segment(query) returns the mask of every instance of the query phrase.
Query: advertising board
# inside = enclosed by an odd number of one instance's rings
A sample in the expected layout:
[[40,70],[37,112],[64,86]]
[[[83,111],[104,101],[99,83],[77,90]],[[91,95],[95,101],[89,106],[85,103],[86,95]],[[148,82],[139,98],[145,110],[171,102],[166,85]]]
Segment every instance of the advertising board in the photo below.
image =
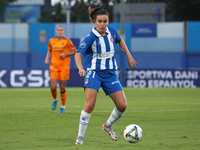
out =
[[[50,81],[49,74],[49,70],[43,69],[15,69],[11,70],[3,69],[5,70],[0,70],[0,88],[8,88],[12,87],[16,88],[29,87],[50,87]],[[71,69],[70,72],[70,78],[67,83],[67,87],[81,87],[83,84],[83,78],[81,78],[78,74],[78,70],[76,69]]]
[[126,85],[127,87],[142,88],[195,88],[200,87],[200,70],[146,70],[140,69],[142,70],[127,70],[126,81]]

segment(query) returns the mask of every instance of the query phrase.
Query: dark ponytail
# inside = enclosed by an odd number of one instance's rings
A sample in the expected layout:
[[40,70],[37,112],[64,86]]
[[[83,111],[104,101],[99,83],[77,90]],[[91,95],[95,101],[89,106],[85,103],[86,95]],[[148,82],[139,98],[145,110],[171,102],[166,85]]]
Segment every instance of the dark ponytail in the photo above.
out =
[[109,18],[109,13],[105,10],[99,7],[95,8],[93,8],[89,7],[88,10],[89,16],[91,23],[94,23],[94,20],[96,20],[97,15],[107,15]]

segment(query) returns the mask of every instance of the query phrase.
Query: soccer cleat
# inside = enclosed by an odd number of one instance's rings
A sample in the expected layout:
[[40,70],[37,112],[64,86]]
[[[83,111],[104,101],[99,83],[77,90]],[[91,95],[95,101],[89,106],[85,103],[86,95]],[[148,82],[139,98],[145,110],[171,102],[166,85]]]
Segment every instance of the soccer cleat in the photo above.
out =
[[78,136],[76,141],[75,144],[78,145],[83,145],[83,140],[85,139],[81,136]]
[[109,135],[112,140],[117,141],[118,140],[118,136],[116,134],[112,129],[112,126],[107,126],[106,127],[105,122],[102,127],[102,130],[106,131]]
[[61,106],[59,113],[64,113],[65,109],[66,108],[62,108]]
[[55,110],[57,105],[58,100],[54,100],[52,106],[52,110]]

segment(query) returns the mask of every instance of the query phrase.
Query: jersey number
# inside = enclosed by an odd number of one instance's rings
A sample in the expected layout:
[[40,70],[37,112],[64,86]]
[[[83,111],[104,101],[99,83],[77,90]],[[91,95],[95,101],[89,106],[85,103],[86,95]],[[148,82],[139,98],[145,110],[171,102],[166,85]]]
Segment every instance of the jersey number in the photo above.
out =
[[94,78],[95,77],[95,73],[97,72],[93,71],[93,75],[92,78]]

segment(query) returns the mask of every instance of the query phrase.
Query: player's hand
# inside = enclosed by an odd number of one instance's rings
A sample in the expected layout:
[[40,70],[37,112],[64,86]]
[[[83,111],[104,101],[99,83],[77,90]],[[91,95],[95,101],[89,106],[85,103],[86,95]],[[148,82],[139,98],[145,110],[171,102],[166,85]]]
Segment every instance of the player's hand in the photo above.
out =
[[86,73],[87,72],[83,69],[79,69],[78,75],[79,73],[80,77],[85,77]]
[[45,64],[49,64],[49,60],[45,60]]
[[129,65],[131,68],[132,69],[136,68],[137,62],[131,57],[129,57],[128,60]]
[[61,56],[61,58],[65,58],[67,55],[64,53],[62,53]]

